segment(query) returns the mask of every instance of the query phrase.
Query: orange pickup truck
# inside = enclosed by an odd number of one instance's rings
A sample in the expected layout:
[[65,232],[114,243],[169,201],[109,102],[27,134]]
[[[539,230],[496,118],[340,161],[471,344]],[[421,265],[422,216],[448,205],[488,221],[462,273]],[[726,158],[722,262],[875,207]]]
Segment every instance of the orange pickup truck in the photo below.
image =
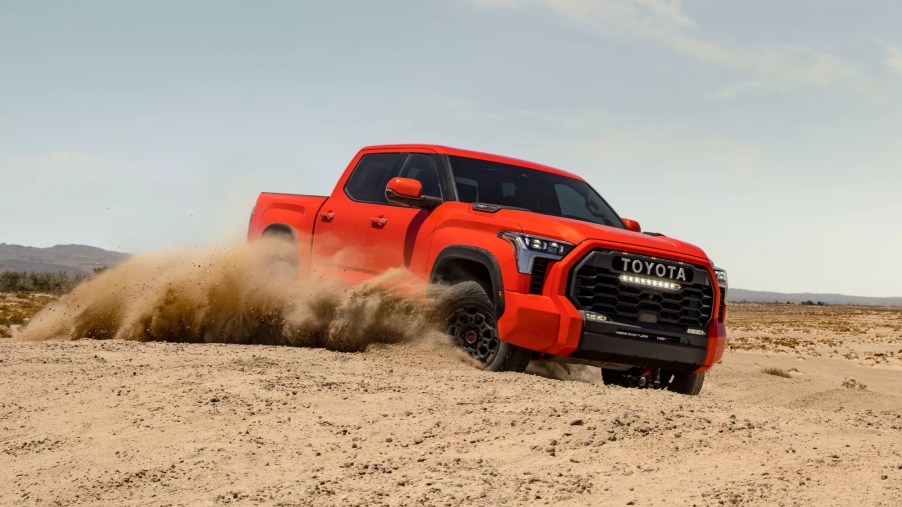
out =
[[620,217],[584,179],[552,167],[506,157],[433,145],[388,145],[363,148],[351,161],[330,196],[261,193],[251,216],[248,240],[276,234],[297,244],[297,268],[303,273],[315,267],[357,283],[399,266],[445,287],[440,303],[450,336],[490,371],[523,371],[531,359],[547,359],[601,366],[604,383],[625,386],[664,388],[687,394],[699,394],[707,370],[721,359],[726,341],[725,327],[727,276],[697,247],[656,233],[642,233],[638,222]]

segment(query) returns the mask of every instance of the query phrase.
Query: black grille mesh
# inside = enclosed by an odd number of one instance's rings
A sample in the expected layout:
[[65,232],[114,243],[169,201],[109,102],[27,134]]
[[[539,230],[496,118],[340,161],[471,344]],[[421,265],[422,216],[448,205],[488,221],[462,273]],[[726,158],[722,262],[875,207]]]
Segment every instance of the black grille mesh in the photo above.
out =
[[640,323],[640,314],[650,313],[656,316],[658,325],[705,328],[711,317],[713,302],[713,290],[711,285],[703,283],[683,284],[680,291],[668,291],[635,285],[621,283],[619,279],[620,273],[608,268],[583,262],[577,269],[571,285],[571,297],[579,308],[609,316],[623,322]]

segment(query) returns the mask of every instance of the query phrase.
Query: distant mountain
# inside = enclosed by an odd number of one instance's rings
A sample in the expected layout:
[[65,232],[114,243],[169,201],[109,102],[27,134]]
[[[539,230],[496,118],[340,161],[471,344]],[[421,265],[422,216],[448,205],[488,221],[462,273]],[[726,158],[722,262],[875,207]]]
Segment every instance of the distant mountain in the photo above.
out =
[[729,288],[726,300],[736,302],[785,302],[800,303],[805,301],[822,302],[829,304],[839,304],[881,306],[902,306],[902,297],[876,297],[854,296],[839,294],[813,293],[784,293],[748,290],[736,288]]
[[0,272],[9,271],[44,272],[56,273],[64,272],[71,276],[93,274],[93,269],[97,267],[110,267],[118,264],[130,258],[131,254],[110,251],[95,247],[80,245],[58,245],[47,248],[40,248],[0,243]]

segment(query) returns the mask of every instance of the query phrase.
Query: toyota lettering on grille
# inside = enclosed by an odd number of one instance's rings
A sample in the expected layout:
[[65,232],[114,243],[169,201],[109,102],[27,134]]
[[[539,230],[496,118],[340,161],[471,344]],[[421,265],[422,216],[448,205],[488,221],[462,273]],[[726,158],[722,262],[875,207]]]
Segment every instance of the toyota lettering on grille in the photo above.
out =
[[[687,272],[684,267],[641,259],[632,259],[624,257],[615,258],[614,264],[624,272],[670,279],[678,281],[688,282],[692,280],[687,278]],[[691,276],[691,271],[688,275]]]

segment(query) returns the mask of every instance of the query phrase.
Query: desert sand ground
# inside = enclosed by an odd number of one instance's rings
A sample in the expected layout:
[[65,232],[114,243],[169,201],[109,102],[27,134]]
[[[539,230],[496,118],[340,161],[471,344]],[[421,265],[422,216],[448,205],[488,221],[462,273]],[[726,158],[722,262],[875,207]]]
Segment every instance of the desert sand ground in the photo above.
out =
[[[902,309],[736,304],[730,308],[730,346],[722,363],[710,372],[701,396],[602,386],[596,368],[533,364],[531,374],[485,373],[472,367],[447,346],[433,343],[377,345],[357,354],[319,349],[254,345],[149,343],[109,340],[26,342],[0,339],[0,504],[210,505],[215,504],[333,505],[902,505]],[[764,368],[782,369],[790,378],[763,373]]]

